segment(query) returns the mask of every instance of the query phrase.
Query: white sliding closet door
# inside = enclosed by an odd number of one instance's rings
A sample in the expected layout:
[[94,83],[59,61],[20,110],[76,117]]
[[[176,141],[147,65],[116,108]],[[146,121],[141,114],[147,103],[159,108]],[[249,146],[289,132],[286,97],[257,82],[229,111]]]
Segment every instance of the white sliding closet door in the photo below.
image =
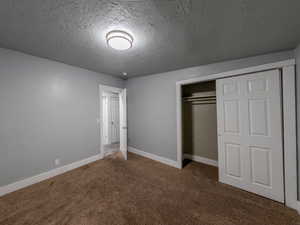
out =
[[253,74],[217,80],[217,97],[218,131],[219,174],[221,182],[255,193],[280,202],[284,202],[283,175],[283,151],[282,136],[281,93],[280,70],[272,70]]

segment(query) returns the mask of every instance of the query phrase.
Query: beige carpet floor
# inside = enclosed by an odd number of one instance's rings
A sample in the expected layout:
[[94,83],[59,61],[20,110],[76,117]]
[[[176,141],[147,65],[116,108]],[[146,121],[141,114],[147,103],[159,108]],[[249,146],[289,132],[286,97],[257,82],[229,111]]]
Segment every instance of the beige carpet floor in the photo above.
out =
[[129,160],[125,161],[117,157],[111,157],[101,160],[32,186],[7,195],[0,198],[0,225],[115,225],[178,225],[293,225],[300,224],[300,219],[295,211],[285,207],[281,204],[234,188],[217,182],[217,172],[216,168],[192,162],[187,164],[182,171],[129,153]]

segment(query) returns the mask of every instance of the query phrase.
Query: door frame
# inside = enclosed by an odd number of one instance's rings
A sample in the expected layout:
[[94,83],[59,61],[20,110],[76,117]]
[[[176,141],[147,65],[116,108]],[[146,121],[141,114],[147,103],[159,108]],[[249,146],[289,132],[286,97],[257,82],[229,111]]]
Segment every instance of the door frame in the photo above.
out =
[[282,97],[283,129],[284,173],[285,204],[285,205],[296,210],[300,213],[300,201],[297,200],[297,146],[297,130],[296,123],[297,119],[296,114],[296,74],[295,67],[296,63],[294,58],[287,60],[240,69],[203,76],[185,80],[177,81],[176,84],[176,106],[177,128],[177,167],[182,168],[183,153],[182,146],[182,86],[184,85],[230,77],[265,71],[275,69],[280,69],[282,77]]
[[[125,88],[120,88],[104,85],[100,84],[99,87],[99,103],[100,101],[99,110],[99,115],[100,133],[100,158],[103,159],[104,155],[104,147],[103,140],[104,142],[103,127],[103,116],[102,112],[103,108],[103,101],[102,96],[103,92],[111,92],[118,93],[118,94],[120,98],[120,95]],[[120,129],[120,139],[121,137],[121,126]],[[121,120],[120,123],[121,125]]]

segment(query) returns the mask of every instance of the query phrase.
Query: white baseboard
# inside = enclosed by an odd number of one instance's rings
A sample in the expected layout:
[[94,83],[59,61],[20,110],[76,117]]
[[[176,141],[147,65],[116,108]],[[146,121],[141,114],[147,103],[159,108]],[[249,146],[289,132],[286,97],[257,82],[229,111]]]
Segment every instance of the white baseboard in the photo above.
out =
[[184,158],[188,159],[201,163],[213,166],[218,167],[218,161],[210,159],[204,157],[196,156],[197,155],[184,154]]
[[51,170],[37,175],[36,176],[30,177],[20,181],[0,187],[0,196],[7,194],[26,187],[36,183],[38,183],[42,181],[50,178],[64,173],[82,166],[98,160],[102,158],[99,154],[94,156],[90,157],[70,164],[57,168]]
[[180,168],[177,161],[173,160],[153,154],[139,150],[133,147],[128,147],[128,151],[144,157],[157,161],[162,163],[176,168]]

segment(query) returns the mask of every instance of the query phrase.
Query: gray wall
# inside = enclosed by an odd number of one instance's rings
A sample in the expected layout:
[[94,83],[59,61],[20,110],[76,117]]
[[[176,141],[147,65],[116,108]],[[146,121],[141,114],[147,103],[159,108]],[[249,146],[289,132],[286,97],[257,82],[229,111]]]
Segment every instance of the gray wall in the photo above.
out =
[[[299,166],[300,160],[299,148],[300,146],[300,45],[297,45],[299,46],[295,49],[296,67],[296,79],[297,85],[296,83],[297,91],[297,123],[298,141],[298,176],[300,173],[300,164]],[[300,199],[300,179],[298,179],[298,199]]]
[[278,53],[248,58],[220,63],[213,64],[165,73],[129,79],[126,83],[128,91],[128,125],[129,145],[143,151],[171,159],[176,160],[177,156],[176,149],[176,91],[175,87],[176,81],[203,76],[215,73],[252,66],[288,59],[294,57],[294,51],[287,51]]
[[[0,164],[0,186],[8,184],[55,168],[54,161],[57,157],[61,159],[61,166],[98,154],[100,142],[99,137],[99,127],[95,121],[99,116],[98,83],[119,87],[125,86],[123,80],[56,62],[0,48]],[[294,57],[293,51],[274,54],[214,64],[148,76],[129,79],[126,83],[128,90],[128,125],[129,145],[150,153],[176,160],[176,117],[175,86],[176,81],[207,75],[219,72],[288,59]],[[298,48],[298,66],[300,58],[300,48]]]
[[98,154],[100,142],[99,137],[99,127],[95,121],[99,116],[99,107],[98,84],[104,84],[123,88],[123,80],[56,62],[4,49],[0,49],[0,146],[0,186],[8,184],[55,168],[54,161],[57,157],[61,159],[61,165],[67,164]]

